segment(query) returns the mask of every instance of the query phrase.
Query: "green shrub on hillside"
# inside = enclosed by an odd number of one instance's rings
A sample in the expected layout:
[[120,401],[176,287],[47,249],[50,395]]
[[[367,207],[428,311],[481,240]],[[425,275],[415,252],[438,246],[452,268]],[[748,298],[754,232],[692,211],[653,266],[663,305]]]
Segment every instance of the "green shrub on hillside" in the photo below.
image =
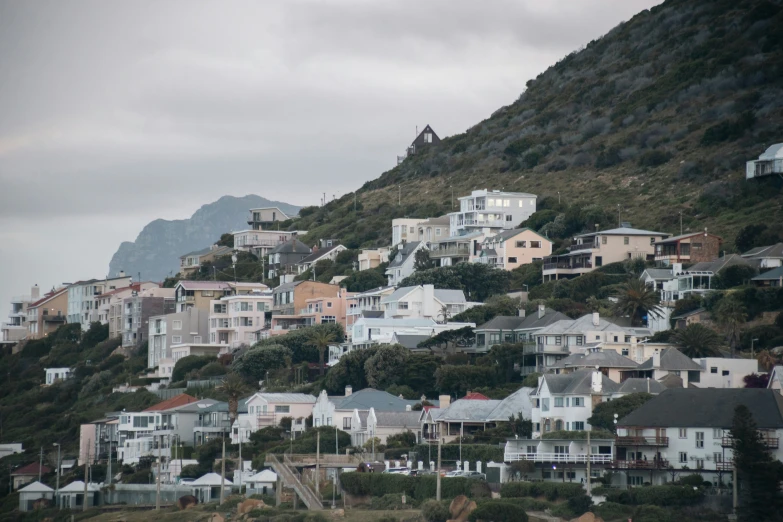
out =
[[177,361],[172,372],[171,380],[174,382],[185,379],[188,373],[195,370],[199,370],[209,364],[218,360],[213,356],[200,356],[192,355],[181,358]]
[[564,483],[552,482],[511,482],[502,485],[500,493],[502,498],[537,497],[545,497],[549,500],[566,499],[580,496],[584,494],[584,488],[582,484],[568,482]]
[[485,522],[527,522],[528,518],[527,514],[523,508],[511,503],[500,501],[485,502],[479,506],[469,515],[468,520],[472,522],[480,521]]
[[704,494],[703,490],[690,486],[660,485],[662,486],[649,486],[627,490],[602,489],[602,493],[606,498],[607,501],[621,504],[634,505],[646,505],[683,506],[696,504],[702,501]]

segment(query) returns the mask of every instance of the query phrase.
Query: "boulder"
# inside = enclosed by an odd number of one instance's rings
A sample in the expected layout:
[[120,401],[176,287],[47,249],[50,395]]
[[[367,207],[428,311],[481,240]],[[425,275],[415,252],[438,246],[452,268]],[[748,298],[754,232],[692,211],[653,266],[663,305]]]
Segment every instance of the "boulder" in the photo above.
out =
[[237,510],[238,514],[244,514],[249,512],[255,509],[264,509],[269,507],[262,500],[256,499],[247,499],[239,504]]
[[449,510],[451,517],[449,522],[466,522],[471,512],[476,509],[476,504],[474,501],[470,501],[465,495],[459,495],[450,503]]
[[223,516],[218,513],[213,513],[207,520],[210,522],[225,522],[225,517]]
[[591,512],[588,512],[577,518],[572,519],[570,522],[604,522],[602,518],[596,515]]
[[334,519],[338,519],[343,518],[345,517],[345,513],[344,509],[336,509],[332,511],[331,512],[331,517]]
[[195,506],[198,504],[198,500],[195,496],[191,495],[187,495],[180,497],[177,501],[177,506],[180,510],[184,510]]

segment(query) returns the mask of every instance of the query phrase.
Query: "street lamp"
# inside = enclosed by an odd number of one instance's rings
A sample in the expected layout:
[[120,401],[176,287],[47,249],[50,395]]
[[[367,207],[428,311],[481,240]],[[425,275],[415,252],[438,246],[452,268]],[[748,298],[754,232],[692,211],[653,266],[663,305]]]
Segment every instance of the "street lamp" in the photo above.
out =
[[56,493],[55,491],[56,502],[59,507],[59,495],[58,497],[59,489],[59,484],[61,468],[60,463],[60,450],[61,446],[60,443],[53,443],[53,446],[57,447],[58,454],[57,459],[57,464],[56,487]]
[[760,340],[757,338],[751,340],[751,350],[752,358],[755,358],[754,346],[754,342]]
[[[232,261],[232,265],[234,273],[235,285],[237,284],[236,265],[238,259],[236,253],[233,253],[231,257]],[[236,287],[234,290],[236,291]]]

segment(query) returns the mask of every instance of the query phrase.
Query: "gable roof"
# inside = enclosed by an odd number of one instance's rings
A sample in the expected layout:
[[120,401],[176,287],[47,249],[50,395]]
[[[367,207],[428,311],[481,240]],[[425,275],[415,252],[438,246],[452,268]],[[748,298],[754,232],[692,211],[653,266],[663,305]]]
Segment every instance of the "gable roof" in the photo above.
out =
[[[592,378],[593,370],[588,370],[578,370],[568,374],[545,374],[542,378],[546,384],[549,391],[553,394],[580,394],[582,395],[591,393],[592,387]],[[619,384],[613,381],[601,373],[602,383],[602,393],[607,393],[616,392],[619,388]]]
[[392,337],[399,344],[409,349],[418,349],[418,344],[430,338],[431,336],[423,334],[404,334],[394,333]]
[[507,421],[512,415],[516,416],[520,414],[523,418],[530,419],[533,407],[533,401],[530,395],[535,392],[535,388],[527,387],[522,387],[501,401],[490,413],[487,417],[487,421]]
[[336,410],[368,410],[373,407],[377,411],[405,411],[407,406],[412,406],[418,402],[401,399],[384,391],[380,391],[372,388],[367,388],[354,392],[350,395],[343,397],[329,397],[334,404]]
[[642,392],[654,394],[659,394],[666,390],[667,386],[656,380],[647,378],[628,378],[620,384],[617,393],[635,393]]
[[286,241],[278,245],[273,249],[269,252],[270,254],[285,253],[309,254],[313,251],[307,245],[295,238],[290,241]]
[[195,397],[183,393],[149,407],[143,410],[144,412],[151,411],[164,411],[198,401]]
[[50,487],[38,481],[34,481],[18,491],[21,493],[47,493],[55,491]]
[[778,143],[770,146],[759,156],[759,161],[769,161],[777,159],[783,158],[783,143]]
[[768,389],[736,388],[682,388],[666,390],[618,421],[618,426],[673,427],[731,428],[735,409],[739,405],[744,405],[749,409],[755,421],[760,429],[783,429],[783,397],[777,391]]
[[741,265],[750,266],[749,262],[741,256],[737,254],[730,254],[711,261],[697,263],[683,271],[687,273],[702,272],[711,272],[714,274],[727,267],[735,265]]
[[210,252],[214,252],[216,256],[226,254],[233,251],[233,248],[225,246],[216,246],[212,245],[205,248],[187,253],[181,256],[180,255],[180,259],[190,256],[199,256],[209,254]]
[[325,256],[334,250],[340,248],[343,250],[347,249],[344,245],[339,244],[313,250],[311,254],[300,261],[300,264],[304,264],[316,262],[316,261]]
[[440,422],[455,421],[485,421],[493,411],[499,406],[502,401],[498,400],[473,400],[459,399],[451,403],[446,409],[433,409],[429,410],[433,420]]
[[62,295],[68,290],[68,287],[63,287],[52,292],[47,293],[44,297],[28,305],[28,309],[37,307],[49,301]]
[[[190,485],[195,486],[220,486],[222,479],[220,474],[212,472],[206,474],[192,482]],[[225,477],[225,485],[229,486],[233,485],[232,481]]]
[[645,273],[650,277],[656,280],[670,280],[674,278],[673,270],[670,268],[646,268],[640,276],[640,280]]
[[181,286],[185,290],[228,290],[232,287],[227,282],[213,281],[198,281],[182,280],[177,283],[177,286]]
[[421,413],[417,411],[376,411],[375,414],[378,427],[388,427],[414,429],[418,429],[420,426],[419,418]]
[[32,463],[18,468],[11,473],[11,476],[26,475],[38,475],[40,470],[41,474],[46,474],[52,471],[52,469],[46,466],[39,465],[39,463]]
[[[704,371],[701,365],[692,360],[675,348],[666,348],[661,352],[660,359],[660,366],[658,369],[670,371]],[[638,366],[638,370],[650,370],[654,369],[652,356]]]
[[552,241],[546,237],[531,229],[526,227],[514,229],[505,230],[493,236],[486,238],[483,242],[498,242],[505,241],[511,239],[524,232],[529,231],[535,234],[540,238],[545,241],[552,243]]
[[410,258],[419,247],[423,243],[416,241],[414,242],[408,242],[398,249],[398,255],[394,259],[389,262],[388,268],[392,268],[396,267],[401,266]]
[[775,269],[767,271],[752,278],[752,280],[760,281],[765,280],[777,280],[783,277],[783,266],[782,266]]
[[258,392],[243,400],[245,404],[255,397],[261,398],[270,403],[287,403],[310,404],[314,404],[316,401],[316,397],[310,394],[298,393],[274,393]]
[[551,366],[553,368],[634,368],[638,367],[638,363],[618,353],[614,350],[591,350],[586,353],[573,353]]
[[[278,221],[283,221],[291,218],[290,217],[286,212],[282,211],[279,207],[275,206],[271,206],[269,207],[262,207],[249,209],[250,212],[265,210],[276,210],[286,219],[278,219]],[[291,216],[295,215],[297,214],[291,214],[293,215]]]
[[269,469],[265,469],[258,473],[245,480],[245,482],[277,482],[277,474]]
[[428,219],[419,223],[418,227],[433,226],[450,226],[450,219],[448,215],[444,215],[444,216],[428,218]]
[[[83,493],[85,488],[85,482],[78,480],[73,482],[72,482],[66,486],[59,489],[59,493]],[[95,492],[100,491],[99,485],[94,483],[88,483],[88,491]]]
[[779,365],[773,366],[773,368],[769,375],[770,375],[768,383],[767,388],[772,388],[772,387],[776,381],[779,386],[783,387],[783,366]]
[[425,132],[429,132],[432,133],[434,138],[438,140],[440,140],[440,139],[435,132],[430,126],[428,123],[424,128],[416,137],[412,143],[412,146]]
[[490,400],[488,397],[480,393],[476,392],[472,392],[467,394],[460,400],[480,400],[485,401]]
[[754,248],[742,254],[742,257],[747,258],[783,258],[783,242],[772,245]]
[[629,329],[618,325],[599,316],[598,327],[593,324],[593,314],[587,314],[577,319],[572,319],[568,318],[557,321],[542,329],[536,334],[544,334],[551,335],[571,333],[578,334],[588,331],[603,331],[607,330],[628,331]]
[[680,319],[706,312],[706,308],[700,307],[695,309],[681,314],[673,317],[670,318],[672,319]]
[[538,310],[524,317],[514,316],[497,316],[486,323],[476,328],[476,331],[485,330],[526,330],[539,328],[543,328],[558,321],[571,320],[569,317],[562,313],[545,307],[543,316],[538,317]]

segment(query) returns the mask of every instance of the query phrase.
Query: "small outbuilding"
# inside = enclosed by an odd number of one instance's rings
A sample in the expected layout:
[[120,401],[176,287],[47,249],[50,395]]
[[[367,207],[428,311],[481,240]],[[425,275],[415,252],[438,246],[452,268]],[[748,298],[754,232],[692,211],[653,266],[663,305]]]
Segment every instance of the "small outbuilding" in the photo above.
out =
[[278,478],[276,473],[268,469],[260,472],[247,479],[247,494],[272,494],[275,490],[276,483]]
[[190,484],[194,496],[198,499],[200,503],[206,503],[220,500],[221,492],[221,484],[224,484],[224,496],[230,495],[233,484],[228,478],[223,479],[219,474],[212,472],[200,477]]
[[36,503],[40,501],[45,501],[38,504],[43,507],[43,504],[53,503],[54,495],[54,490],[50,487],[37,481],[31,483],[19,490],[19,510],[24,512],[36,509]]

